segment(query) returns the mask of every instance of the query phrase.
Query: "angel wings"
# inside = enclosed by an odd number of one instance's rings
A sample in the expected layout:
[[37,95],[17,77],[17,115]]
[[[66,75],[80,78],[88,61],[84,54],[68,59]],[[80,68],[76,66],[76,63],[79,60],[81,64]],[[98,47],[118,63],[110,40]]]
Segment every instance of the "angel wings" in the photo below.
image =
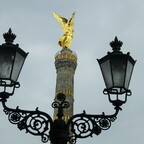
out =
[[69,20],[68,20],[65,18],[59,15],[59,14],[55,12],[53,13],[55,18],[58,20],[62,27],[64,33],[62,37],[60,37],[59,41],[59,45],[63,48],[69,48],[71,44],[73,37],[74,28],[73,30],[74,20],[75,12],[74,12]]

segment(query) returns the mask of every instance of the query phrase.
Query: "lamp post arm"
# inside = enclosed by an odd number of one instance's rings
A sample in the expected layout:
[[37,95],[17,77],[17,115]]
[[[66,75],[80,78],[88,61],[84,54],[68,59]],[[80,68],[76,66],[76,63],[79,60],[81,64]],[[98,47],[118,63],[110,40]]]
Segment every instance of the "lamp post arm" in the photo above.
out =
[[107,130],[111,127],[111,123],[115,121],[117,117],[118,112],[123,109],[119,108],[121,107],[115,107],[115,111],[114,114],[110,115],[105,115],[104,111],[103,113],[99,115],[96,115],[86,114],[85,110],[83,113],[74,115],[68,120],[67,125],[67,126],[70,130],[70,134],[71,134],[70,138],[70,142],[72,143],[76,143],[77,138],[85,138],[90,136],[91,138],[93,135],[94,134],[98,135],[100,134],[102,130]]
[[22,110],[18,107],[15,109],[10,108],[6,106],[6,99],[2,99],[1,101],[4,108],[4,111],[7,116],[8,114],[8,119],[12,124],[16,124],[19,129],[22,130],[26,129],[26,133],[29,133],[36,136],[41,136],[41,141],[45,143],[48,141],[49,141],[49,132],[51,128],[52,122],[53,122],[51,117],[46,113],[38,110],[38,108],[37,107],[35,111]]

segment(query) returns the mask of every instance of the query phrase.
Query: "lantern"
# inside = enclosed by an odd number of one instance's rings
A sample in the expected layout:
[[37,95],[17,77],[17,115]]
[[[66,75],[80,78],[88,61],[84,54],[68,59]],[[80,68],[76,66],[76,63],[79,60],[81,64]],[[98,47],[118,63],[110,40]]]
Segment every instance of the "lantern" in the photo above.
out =
[[23,65],[26,57],[28,53],[25,53],[21,48],[20,49],[18,44],[14,45],[13,42],[13,41],[16,37],[16,35],[12,33],[11,29],[10,28],[8,32],[3,34],[3,36],[5,40],[6,43],[2,44],[0,47],[0,86],[9,86],[11,87],[17,84],[18,84],[17,80],[21,71]]
[[128,92],[130,90],[128,90],[132,74],[134,66],[136,61],[130,56],[130,53],[124,54],[120,51],[120,47],[122,46],[122,42],[120,40],[119,42],[116,36],[115,39],[115,40],[110,43],[111,47],[113,48],[113,52],[108,52],[108,54],[102,58],[98,60],[98,62],[100,66],[105,83],[106,87],[106,91],[111,94],[123,94]]

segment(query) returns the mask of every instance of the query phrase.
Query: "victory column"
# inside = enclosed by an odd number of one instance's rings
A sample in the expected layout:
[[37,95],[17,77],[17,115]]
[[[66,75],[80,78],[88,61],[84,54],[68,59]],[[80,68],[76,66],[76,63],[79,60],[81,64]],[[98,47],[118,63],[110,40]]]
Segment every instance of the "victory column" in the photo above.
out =
[[[77,64],[77,57],[75,53],[71,50],[70,49],[71,41],[72,43],[74,29],[73,28],[74,24],[74,20],[75,12],[74,12],[69,20],[68,20],[65,18],[60,16],[58,13],[54,12],[54,17],[58,20],[62,27],[64,33],[63,36],[60,37],[59,40],[58,44],[62,47],[62,50],[61,50],[56,54],[55,59],[55,64],[57,76],[56,83],[56,94],[55,94],[57,97],[57,94],[62,93],[66,95],[66,101],[68,101],[70,105],[69,108],[65,109],[64,110],[64,114],[63,118],[66,122],[73,114],[73,110],[74,96],[74,76]],[[57,109],[55,109],[54,112],[54,119],[58,118],[57,117]]]

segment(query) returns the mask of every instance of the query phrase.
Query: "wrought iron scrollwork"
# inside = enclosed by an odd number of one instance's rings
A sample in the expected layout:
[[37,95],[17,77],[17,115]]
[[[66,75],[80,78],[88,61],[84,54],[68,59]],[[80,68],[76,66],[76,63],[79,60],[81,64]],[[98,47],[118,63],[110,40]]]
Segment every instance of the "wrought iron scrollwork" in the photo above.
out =
[[17,107],[16,109],[12,109],[7,107],[6,104],[7,99],[2,98],[2,102],[4,109],[5,114],[8,115],[8,120],[13,124],[17,125],[17,127],[21,130],[26,130],[26,133],[29,133],[36,136],[41,136],[41,139],[44,144],[50,140],[52,144],[62,144],[60,143],[67,144],[67,141],[68,142],[72,144],[76,144],[77,138],[81,138],[92,137],[95,133],[95,135],[99,135],[102,131],[103,130],[107,130],[111,127],[111,123],[115,121],[117,117],[116,117],[120,109],[121,104],[115,105],[115,113],[111,115],[105,115],[104,111],[102,114],[98,115],[92,115],[88,114],[84,111],[83,113],[74,115],[66,122],[61,118],[64,116],[63,111],[64,108],[69,108],[69,104],[66,100],[65,102],[66,97],[64,94],[60,93],[61,94],[58,94],[55,100],[52,104],[52,108],[57,108],[58,110],[57,116],[58,118],[53,121],[51,117],[48,114],[38,110],[38,108],[37,107],[35,111],[30,111],[22,110]]
[[106,95],[108,95],[109,102],[112,103],[113,107],[114,105],[116,109],[117,108],[121,109],[120,106],[121,106],[127,102],[127,97],[132,95],[132,94],[131,90],[125,90],[125,93],[123,93],[124,97],[123,95],[123,100],[119,99],[122,97],[120,96],[119,95],[118,90],[114,89],[116,90],[112,90],[116,93],[114,93],[113,96],[114,98],[114,95],[115,94],[115,99],[111,99],[111,94],[108,89],[104,89],[103,93]]
[[59,108],[57,109],[62,108],[68,108],[70,106],[69,102],[65,101],[66,97],[63,93],[59,93],[56,98],[56,102],[55,100],[52,104],[53,109],[54,108]]
[[51,118],[49,115],[43,112],[38,110],[38,108],[37,107],[35,111],[27,111],[19,109],[19,107],[18,107],[15,109],[8,108],[5,103],[5,101],[2,101],[2,103],[4,107],[4,111],[7,116],[8,114],[8,119],[12,124],[16,124],[20,130],[26,130],[26,133],[29,133],[36,136],[41,136],[41,138],[42,142],[47,143],[49,139],[49,132],[51,128],[52,119]]
[[69,102],[65,101],[66,97],[63,93],[59,93],[56,98],[56,100],[52,103],[52,107],[55,108],[59,109],[58,110],[58,114],[57,112],[58,119],[61,119],[62,118],[64,114],[63,115],[63,110],[64,108],[68,108],[70,106]]
[[[11,80],[5,79],[1,79],[0,77],[0,85],[1,89],[0,94],[0,101],[5,100],[3,99],[7,99],[14,94],[15,90],[15,88],[19,88],[20,87],[20,83],[19,82],[15,82]],[[10,88],[11,90],[10,91],[6,89]]]
[[70,142],[74,144],[76,143],[77,138],[81,138],[92,137],[93,135],[94,134],[99,135],[102,131],[103,130],[107,130],[111,127],[111,123],[115,121],[117,117],[116,116],[118,113],[120,109],[121,108],[117,108],[115,113],[112,115],[106,115],[103,113],[100,115],[92,115],[86,114],[85,110],[83,113],[79,114],[77,114],[73,116],[69,119],[67,124],[70,129],[71,136],[70,138]]

